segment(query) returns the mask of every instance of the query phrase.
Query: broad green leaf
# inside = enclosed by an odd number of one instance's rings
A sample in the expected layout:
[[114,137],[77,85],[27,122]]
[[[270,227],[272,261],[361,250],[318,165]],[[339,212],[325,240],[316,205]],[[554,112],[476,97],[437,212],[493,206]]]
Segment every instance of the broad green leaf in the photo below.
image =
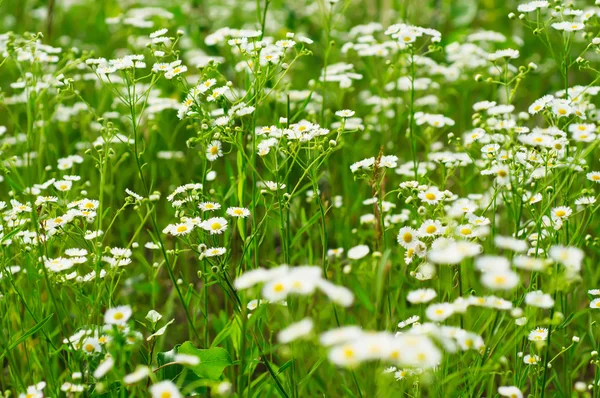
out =
[[178,349],[178,353],[197,356],[200,360],[200,364],[193,366],[188,366],[195,374],[201,378],[205,378],[213,380],[218,380],[221,376],[225,368],[233,364],[232,363],[229,353],[224,349],[219,347],[215,347],[207,349],[199,349],[195,347],[189,341],[182,344]]

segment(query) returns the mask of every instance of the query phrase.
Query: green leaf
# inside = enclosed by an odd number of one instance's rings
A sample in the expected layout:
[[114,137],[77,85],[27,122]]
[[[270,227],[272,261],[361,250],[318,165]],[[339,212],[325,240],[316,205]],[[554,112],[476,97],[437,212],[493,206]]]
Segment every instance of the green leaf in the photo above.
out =
[[218,380],[221,376],[225,368],[233,364],[232,363],[229,353],[224,349],[219,347],[215,347],[207,349],[199,349],[195,347],[188,341],[179,346],[178,353],[196,356],[200,359],[200,364],[193,366],[187,366],[199,377],[214,380]]
[[186,391],[186,395],[196,395],[204,393],[207,389],[199,382],[203,380],[200,378],[193,372],[179,364],[172,364],[180,346],[176,345],[172,350],[164,352],[159,352],[157,355],[157,362],[160,368],[160,379],[164,380],[168,379],[173,381],[181,387],[181,389]]
[[14,341],[10,343],[7,349],[0,355],[0,359],[3,359],[6,354],[38,331],[54,316],[54,312],[46,317],[29,330]]

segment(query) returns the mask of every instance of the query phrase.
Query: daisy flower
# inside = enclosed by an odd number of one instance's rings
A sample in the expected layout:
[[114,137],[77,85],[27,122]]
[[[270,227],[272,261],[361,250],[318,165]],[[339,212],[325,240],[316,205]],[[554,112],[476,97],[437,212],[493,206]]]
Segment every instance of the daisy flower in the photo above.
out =
[[213,161],[223,156],[222,147],[222,145],[220,141],[216,140],[213,140],[208,146],[206,150],[206,154],[207,158],[209,161]]
[[232,217],[246,218],[250,215],[250,211],[246,208],[238,207],[231,207],[226,210],[226,214]]
[[213,234],[220,234],[224,232],[227,228],[228,222],[225,218],[219,217],[213,217],[202,222],[201,227],[212,235]]
[[150,388],[150,392],[153,398],[181,398],[183,397],[176,385],[170,380],[165,380],[152,385]]
[[131,307],[126,305],[127,306],[119,306],[112,308],[108,309],[105,313],[104,320],[105,324],[110,325],[114,324],[115,325],[125,325],[131,316],[132,312]]
[[221,206],[219,203],[211,202],[203,202],[198,205],[199,209],[203,211],[210,211],[217,210],[221,208]]

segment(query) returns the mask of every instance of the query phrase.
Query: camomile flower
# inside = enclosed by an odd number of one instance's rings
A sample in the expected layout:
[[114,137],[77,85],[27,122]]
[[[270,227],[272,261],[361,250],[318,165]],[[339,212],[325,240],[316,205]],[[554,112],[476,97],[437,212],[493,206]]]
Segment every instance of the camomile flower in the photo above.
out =
[[564,206],[560,206],[562,207],[557,207],[552,209],[551,211],[552,217],[556,219],[556,218],[565,219],[569,217],[572,213],[572,212],[571,208]]
[[476,236],[474,231],[474,227],[472,225],[468,224],[462,224],[464,225],[460,225],[455,228],[455,234],[463,237],[468,238]]
[[127,306],[119,306],[112,308],[108,309],[105,313],[104,320],[105,324],[109,325],[113,324],[116,325],[125,325],[131,316],[132,312],[131,307],[126,305]]
[[57,190],[65,192],[70,190],[72,186],[72,182],[67,180],[61,180],[54,182],[54,186]]
[[93,374],[94,378],[99,379],[105,376],[114,366],[114,360],[111,356],[107,356],[105,360],[100,363],[96,369]]
[[212,235],[213,234],[220,234],[224,232],[227,228],[228,222],[225,218],[219,217],[213,217],[202,222],[201,227]]
[[508,290],[512,289],[517,286],[520,281],[519,277],[516,273],[509,269],[503,269],[502,268],[492,271],[484,272],[481,278],[482,284],[488,288],[494,290]]
[[548,261],[543,259],[521,255],[513,257],[513,262],[516,267],[524,270],[533,271],[543,271],[548,266]]
[[496,272],[502,270],[502,271],[510,269],[510,263],[506,257],[498,256],[485,255],[478,257],[475,261],[475,268],[480,271],[487,272]]
[[407,301],[413,304],[426,303],[434,299],[437,295],[436,291],[430,288],[424,289],[419,289],[409,292],[407,296]]
[[416,230],[410,227],[404,227],[400,229],[397,238],[397,240],[400,245],[406,249],[414,247],[418,241],[418,234]]
[[164,233],[168,233],[175,236],[187,235],[187,234],[191,233],[195,225],[188,221],[182,223],[172,224],[166,227],[163,231]]
[[600,172],[594,171],[587,173],[586,176],[588,180],[598,183],[600,183]]
[[551,258],[555,261],[563,265],[576,271],[579,271],[581,267],[581,264],[584,258],[584,254],[582,250],[576,247],[570,246],[555,245],[551,247],[548,253]]
[[418,198],[422,201],[429,204],[436,204],[442,200],[444,199],[444,194],[436,187],[431,187],[423,191],[418,194]]
[[214,248],[208,248],[204,253],[205,256],[208,257],[213,257],[220,256],[226,253],[226,248],[222,247],[218,247]]
[[532,355],[534,356],[528,354],[523,357],[523,362],[528,365],[535,365],[539,363],[540,359],[540,357],[536,355]]
[[246,218],[250,215],[250,211],[246,208],[240,207],[231,207],[226,210],[226,214],[232,217],[245,218]]
[[460,347],[463,351],[472,350],[479,351],[485,347],[485,344],[483,338],[475,333],[471,332],[465,332],[459,333],[455,337]]
[[541,111],[555,99],[552,95],[547,95],[537,100],[529,107],[528,112],[533,115],[536,114]]
[[278,333],[278,341],[283,344],[286,344],[305,336],[311,333],[313,326],[313,322],[311,318],[306,318],[298,322],[292,324]]
[[[503,397],[518,398],[523,398],[523,395],[519,388],[515,386],[500,386],[498,389],[498,394]],[[546,3],[548,2],[540,1],[535,1],[531,3]]]
[[522,252],[526,252],[528,248],[527,242],[522,240],[511,237],[499,235],[495,237],[494,242],[497,247],[503,249],[511,250],[518,253]]
[[138,366],[132,373],[128,374],[124,377],[124,380],[125,384],[133,384],[147,378],[148,377],[150,373],[150,369],[146,366]]
[[370,250],[368,246],[366,245],[360,245],[350,248],[347,254],[348,258],[354,260],[358,260],[364,257],[369,254]]
[[588,206],[593,204],[596,203],[596,198],[592,196],[583,196],[575,200],[575,205],[580,206]]
[[552,111],[556,116],[561,117],[566,117],[570,115],[574,112],[573,108],[570,106],[570,102],[566,100],[562,100],[556,99],[552,102]]
[[357,364],[362,361],[365,357],[365,348],[360,346],[359,343],[354,343],[352,344],[346,344],[334,347],[329,353],[328,357],[330,361],[336,365],[343,366],[353,366]]
[[222,147],[222,145],[220,141],[216,140],[213,140],[208,146],[206,150],[206,156],[209,161],[213,161],[223,156]]
[[333,249],[328,249],[327,254],[328,257],[334,257],[339,258],[343,254],[344,250],[343,248],[335,248]]
[[176,385],[170,380],[166,380],[157,383],[150,386],[150,392],[153,398],[181,398],[183,397]]
[[340,110],[335,112],[335,115],[342,118],[348,118],[354,116],[355,112],[351,110],[346,109],[344,110]]
[[520,54],[518,50],[510,49],[504,49],[502,50],[498,50],[494,53],[489,54],[487,58],[491,61],[496,61],[496,60],[504,58],[509,59],[513,59],[518,58]]
[[597,299],[592,300],[589,305],[590,308],[599,309],[600,307],[600,298],[595,298]]
[[426,310],[426,314],[427,318],[435,322],[442,322],[449,317],[454,313],[454,308],[452,304],[448,303],[440,303],[438,304],[433,304],[429,306]]
[[544,328],[540,328],[538,327],[530,332],[527,338],[531,341],[546,341],[548,337],[548,329]]
[[551,26],[555,29],[561,31],[570,32],[577,31],[581,30],[585,28],[585,25],[581,22],[575,22],[563,21],[565,22],[561,22],[553,23]]
[[419,237],[433,237],[438,235],[442,235],[445,231],[445,227],[443,227],[441,223],[437,220],[427,220],[423,222],[418,231]]
[[413,324],[414,324],[420,320],[420,317],[418,316],[412,316],[410,317],[404,321],[398,323],[400,324],[396,325],[401,329]]
[[205,211],[212,211],[217,210],[221,208],[221,206],[219,203],[211,202],[203,202],[198,205],[198,206],[200,210]]
[[600,289],[589,289],[587,293],[594,296],[600,296]]
[[99,343],[97,338],[91,337],[86,337],[82,342],[80,347],[83,352],[88,355],[93,355],[93,354],[101,352],[101,347]]
[[44,398],[43,390],[46,386],[46,382],[40,382],[36,384],[28,386],[26,392],[27,393],[23,393],[19,394],[19,398]]
[[530,306],[546,309],[548,309],[554,306],[554,301],[551,295],[547,294],[540,290],[530,292],[525,295],[525,303]]

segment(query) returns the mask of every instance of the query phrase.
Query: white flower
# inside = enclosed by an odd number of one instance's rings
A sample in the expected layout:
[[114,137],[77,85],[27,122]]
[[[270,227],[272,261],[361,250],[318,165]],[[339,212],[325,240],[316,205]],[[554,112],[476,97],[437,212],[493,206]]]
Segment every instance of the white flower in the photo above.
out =
[[560,31],[571,32],[581,30],[585,28],[585,25],[581,22],[571,22],[565,21],[563,22],[559,22],[551,24],[553,28]]
[[544,341],[547,339],[548,335],[548,329],[544,328],[536,328],[529,333],[528,338],[531,341]]
[[183,397],[174,383],[169,380],[165,380],[152,385],[150,388],[150,392],[153,398],[181,398]]
[[99,379],[101,378],[112,369],[114,365],[114,361],[112,357],[108,356],[105,360],[100,363],[96,369],[93,374],[94,378]]
[[231,207],[226,210],[226,214],[233,217],[245,218],[249,216],[250,215],[250,211],[246,208],[238,207]]
[[70,190],[72,186],[72,182],[67,180],[61,180],[54,182],[54,186],[57,190],[65,192]]
[[148,377],[150,373],[150,369],[148,367],[144,366],[138,366],[135,370],[135,371],[125,376],[124,379],[125,384],[132,384],[142,380]]
[[590,302],[589,307],[592,308],[596,309],[600,308],[600,298],[596,298]]
[[551,296],[552,295],[547,294],[540,290],[536,291],[533,291],[526,294],[525,299],[525,303],[528,305],[541,308],[548,309],[554,306],[554,301]]
[[528,365],[536,365],[540,361],[540,357],[536,355],[532,355],[534,356],[528,354],[523,357],[523,362]]
[[431,320],[437,322],[441,322],[451,316],[454,312],[454,306],[449,303],[441,303],[437,304],[433,304],[429,306],[426,310],[426,316]]
[[110,325],[112,324],[117,325],[125,325],[131,316],[132,312],[131,307],[126,305],[127,306],[120,306],[108,309],[105,313],[104,320],[105,324]]
[[279,332],[278,337],[278,341],[283,344],[286,344],[299,338],[308,335],[312,331],[313,327],[313,322],[311,318],[306,318],[298,322],[290,325],[283,330]]
[[214,217],[206,220],[202,222],[201,227],[212,235],[213,234],[220,234],[224,232],[227,228],[228,222],[225,218],[219,217]]
[[335,114],[336,116],[344,118],[348,118],[354,116],[355,112],[351,110],[346,109],[344,110],[336,111]]
[[205,250],[204,255],[207,257],[213,257],[220,256],[226,253],[226,248],[222,247],[218,247],[214,248],[209,248]]
[[223,156],[222,148],[221,146],[221,142],[217,140],[213,140],[208,146],[206,150],[206,156],[209,161],[213,161]]
[[407,301],[413,304],[426,303],[434,299],[437,295],[436,291],[430,288],[426,288],[424,289],[419,289],[409,292],[407,296]]
[[512,289],[517,286],[520,280],[518,275],[510,269],[504,269],[500,268],[500,269],[493,271],[488,272],[484,272],[481,279],[482,284],[487,287],[493,290],[508,290]]
[[366,245],[358,245],[348,250],[347,254],[348,258],[352,259],[353,260],[358,260],[366,256],[370,251],[369,247]]
[[488,60],[493,61],[495,61],[502,58],[513,59],[518,58],[520,54],[518,50],[510,49],[505,49],[503,50],[499,50],[494,53],[488,55]]
[[523,398],[523,395],[519,388],[515,386],[501,386],[498,388],[498,392],[500,396],[514,398]]

